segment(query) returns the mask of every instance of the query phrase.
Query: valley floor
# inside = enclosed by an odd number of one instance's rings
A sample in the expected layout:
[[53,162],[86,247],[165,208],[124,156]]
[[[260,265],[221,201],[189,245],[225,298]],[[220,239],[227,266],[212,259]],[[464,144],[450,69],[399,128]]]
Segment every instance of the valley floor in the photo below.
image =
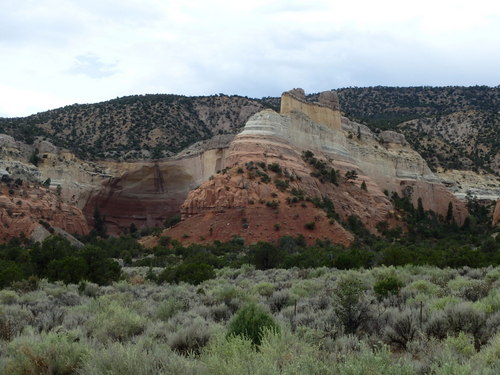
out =
[[[367,374],[500,374],[500,268],[439,268],[427,266],[375,267],[371,269],[342,271],[332,268],[255,270],[252,266],[244,265],[239,268],[224,268],[217,270],[216,277],[198,284],[157,284],[146,280],[146,274],[160,270],[143,267],[124,267],[125,280],[106,286],[85,282],[67,285],[40,280],[38,284],[20,283],[0,291],[0,374],[79,374],[86,375],[109,374],[131,375],[154,374]],[[264,327],[255,333],[251,328]]]

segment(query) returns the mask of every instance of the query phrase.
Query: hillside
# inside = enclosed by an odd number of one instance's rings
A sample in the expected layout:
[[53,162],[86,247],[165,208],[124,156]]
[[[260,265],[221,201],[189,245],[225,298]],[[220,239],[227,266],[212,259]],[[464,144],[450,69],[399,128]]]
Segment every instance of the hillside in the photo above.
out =
[[346,116],[366,124],[372,128],[395,130],[403,133],[408,141],[426,160],[434,170],[439,167],[450,169],[484,170],[491,173],[500,174],[500,88],[483,86],[465,87],[409,87],[405,88],[380,86],[365,88],[348,88],[337,90],[342,109]]
[[171,155],[198,141],[209,138],[218,134],[234,133],[245,124],[246,120],[253,114],[265,108],[261,102],[238,96],[224,96],[188,97],[176,95],[145,95],[124,97],[96,104],[72,105],[23,118],[0,119],[0,133],[7,133],[18,139],[31,143],[36,136],[44,136],[50,139],[55,145],[69,149],[80,157],[86,159],[156,159]]
[[[236,134],[244,125],[250,116],[266,108],[278,110],[281,98],[268,97],[260,99],[221,95],[192,97],[159,94],[157,95],[129,96],[95,104],[73,105],[23,118],[0,119],[0,133],[6,133],[31,144],[35,136],[46,136],[57,146],[67,148],[82,158],[94,160],[100,159],[131,160],[157,159],[173,155],[191,144],[218,134]],[[349,118],[367,125],[374,131],[385,130],[395,130],[404,134],[411,145],[422,154],[432,169],[463,169],[500,174],[500,88],[480,86],[470,87],[380,87],[337,89],[342,111]],[[316,101],[318,93],[307,97]]]

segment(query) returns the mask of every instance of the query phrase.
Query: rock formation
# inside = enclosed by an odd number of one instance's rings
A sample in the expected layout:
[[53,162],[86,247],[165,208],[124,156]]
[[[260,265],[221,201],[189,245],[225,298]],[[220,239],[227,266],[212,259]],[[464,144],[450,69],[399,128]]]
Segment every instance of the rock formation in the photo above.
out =
[[59,228],[68,233],[74,233],[82,235],[87,234],[89,230],[86,220],[81,210],[75,207],[62,202],[61,198],[47,188],[42,188],[30,186],[25,186],[17,187],[10,189],[4,186],[1,188],[0,203],[0,242],[4,242],[13,237],[23,235],[30,237],[34,230],[42,224],[53,229]]
[[[339,221],[355,214],[373,232],[378,222],[385,221],[396,226],[399,219],[386,193],[410,194],[415,206],[420,197],[424,207],[445,216],[450,202],[457,222],[462,223],[467,214],[466,206],[451,194],[418,153],[411,149],[403,135],[389,130],[375,134],[367,127],[342,117],[336,93],[329,91],[319,94],[316,102],[310,102],[300,88],[282,94],[280,113],[264,110],[252,116],[238,135],[222,135],[194,144],[173,157],[152,161],[119,162],[115,161],[84,161],[40,138],[31,145],[25,145],[6,135],[0,135],[0,174],[39,184],[50,179],[51,191],[61,186],[59,198],[61,204],[67,204],[66,210],[82,210],[91,226],[96,205],[106,218],[110,234],[119,234],[133,223],[138,227],[161,226],[165,219],[182,210],[185,221],[171,231],[171,235],[184,241],[198,241],[199,237],[228,239],[234,234],[253,240],[276,238],[286,234],[302,233],[309,238],[327,237],[341,243],[352,241],[352,235],[339,225]],[[339,220],[328,220],[324,211],[305,201],[291,206],[286,202],[293,187],[311,198],[326,197],[333,202]],[[322,183],[314,174],[316,169],[302,158],[302,152],[311,150],[317,159],[323,160],[328,168],[338,172],[339,184]],[[259,178],[249,179],[248,162],[279,165],[296,179],[292,182],[289,177],[267,172],[272,180],[265,184]],[[447,179],[447,185],[459,196],[466,185],[469,190],[477,180],[472,174],[467,185]],[[275,186],[274,180],[290,180],[287,192],[283,192]],[[492,199],[498,197],[495,186],[485,186]],[[345,179],[345,172],[357,171],[357,179]],[[304,223],[314,221],[316,230],[304,230]],[[279,199],[279,208],[271,209],[265,204]],[[36,153],[40,160],[36,168],[29,160]],[[367,190],[360,188],[363,181]],[[252,222],[252,217],[263,224]]]
[[[295,235],[301,233],[310,239],[327,237],[335,242],[346,244],[352,240],[352,236],[335,220],[328,220],[324,211],[307,204],[308,210],[299,210],[305,204],[293,203],[292,189],[303,192],[304,196],[314,199],[326,198],[332,202],[339,220],[346,220],[353,215],[357,216],[367,228],[375,232],[376,224],[383,221],[394,224],[399,220],[388,197],[384,192],[411,195],[415,205],[420,198],[424,207],[445,215],[450,201],[453,205],[455,218],[460,224],[465,219],[467,212],[465,205],[451,194],[431,172],[422,158],[409,147],[403,136],[393,132],[384,132],[377,137],[365,127],[341,118],[335,95],[329,92],[320,95],[317,103],[307,102],[303,90],[295,89],[282,95],[281,114],[268,109],[252,116],[228,148],[224,164],[229,167],[222,174],[218,174],[198,188],[190,192],[181,209],[184,221],[174,228],[165,232],[172,237],[189,242],[210,241],[217,239],[230,239],[230,235],[238,235],[250,242],[275,238],[287,234]],[[330,182],[321,182],[314,167],[303,158],[304,151],[311,151],[317,159],[324,161],[325,170],[335,170],[338,177],[338,186]],[[283,174],[269,173],[267,182],[257,177],[266,171],[252,169],[256,165],[278,165]],[[348,171],[356,171],[358,179],[348,179],[344,177]],[[312,219],[315,224],[314,232],[303,225]],[[285,191],[279,190],[279,179],[288,185]],[[360,188],[363,181],[366,189]]]

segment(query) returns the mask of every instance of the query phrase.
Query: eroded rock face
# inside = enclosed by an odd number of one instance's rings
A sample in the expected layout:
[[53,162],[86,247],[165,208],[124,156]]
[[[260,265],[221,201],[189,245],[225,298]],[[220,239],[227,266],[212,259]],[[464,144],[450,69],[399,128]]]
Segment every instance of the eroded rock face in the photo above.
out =
[[118,163],[108,166],[116,177],[109,178],[103,181],[102,186],[92,193],[85,205],[83,210],[90,222],[92,222],[95,207],[99,206],[101,214],[105,216],[109,234],[118,234],[133,223],[139,228],[148,227],[162,226],[165,219],[170,217],[177,213],[187,194],[217,171],[225,167],[225,149],[216,148],[192,153],[182,158],[153,163]]
[[3,186],[0,197],[0,242],[8,241],[10,238],[19,236],[23,234],[29,237],[36,228],[40,226],[40,220],[55,228],[60,228],[69,233],[73,233],[84,235],[88,233],[89,229],[85,218],[81,210],[75,207],[62,202],[61,198],[48,189],[32,187],[23,187],[15,189],[11,189],[11,194],[6,187]]
[[[231,168],[190,193],[181,208],[184,221],[175,228],[165,232],[175,238],[195,242],[222,239],[234,234],[242,237],[251,243],[288,234],[295,235],[301,233],[310,239],[326,237],[335,242],[347,244],[353,236],[335,221],[326,220],[325,213],[321,210],[309,207],[301,215],[295,203],[290,203],[290,190],[281,193],[275,185],[275,180],[290,180],[289,189],[293,188],[311,198],[329,198],[333,203],[337,214],[344,220],[353,215],[357,216],[367,228],[375,232],[377,223],[384,221],[391,225],[401,224],[388,197],[393,192],[403,195],[411,195],[415,205],[420,198],[425,209],[431,209],[444,216],[451,201],[456,221],[461,224],[467,215],[465,205],[453,196],[430,170],[421,156],[410,148],[403,137],[393,132],[384,132],[377,136],[361,125],[344,120],[344,129],[332,127],[328,124],[313,121],[309,115],[311,107],[304,103],[299,91],[282,95],[288,102],[280,115],[268,109],[251,117],[242,132],[236,136],[228,149],[225,164]],[[305,150],[312,151],[317,159],[324,160],[327,168],[337,170],[339,185],[321,181],[317,176],[310,175],[316,170],[301,156]],[[288,176],[268,172],[270,180],[266,182],[256,176],[250,165],[277,163]],[[311,219],[310,212],[318,226],[314,231],[308,231],[303,224]],[[357,171],[358,179],[350,180],[345,177],[347,171]],[[270,228],[280,228],[275,234]],[[321,107],[334,113],[333,108]],[[363,181],[366,189],[360,188]]]
[[[382,191],[387,191],[389,195],[395,192],[400,195],[411,194],[413,203],[416,207],[419,197],[422,201],[425,210],[431,210],[445,217],[450,202],[453,204],[455,219],[461,225],[468,214],[464,202],[458,199],[443,185],[442,180],[432,173],[424,159],[408,145],[404,138],[393,132],[383,132],[379,135],[375,135],[365,128],[360,132],[362,136],[347,137],[346,147],[353,163],[373,179]],[[346,134],[356,134],[357,124],[343,118],[343,128]]]

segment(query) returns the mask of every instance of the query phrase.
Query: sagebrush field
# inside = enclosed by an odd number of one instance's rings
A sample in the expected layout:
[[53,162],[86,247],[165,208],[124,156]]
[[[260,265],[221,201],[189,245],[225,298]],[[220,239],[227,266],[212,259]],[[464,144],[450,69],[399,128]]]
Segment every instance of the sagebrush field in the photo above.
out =
[[198,284],[157,284],[145,279],[148,267],[125,267],[126,280],[103,286],[87,282],[67,285],[40,280],[38,284],[20,283],[0,292],[0,370],[2,374],[132,374],[419,374],[498,374],[500,370],[500,267],[445,269],[427,266],[378,267],[368,270],[340,270],[327,268],[255,270],[253,266],[244,265],[239,268],[223,268],[216,271],[216,277]]

